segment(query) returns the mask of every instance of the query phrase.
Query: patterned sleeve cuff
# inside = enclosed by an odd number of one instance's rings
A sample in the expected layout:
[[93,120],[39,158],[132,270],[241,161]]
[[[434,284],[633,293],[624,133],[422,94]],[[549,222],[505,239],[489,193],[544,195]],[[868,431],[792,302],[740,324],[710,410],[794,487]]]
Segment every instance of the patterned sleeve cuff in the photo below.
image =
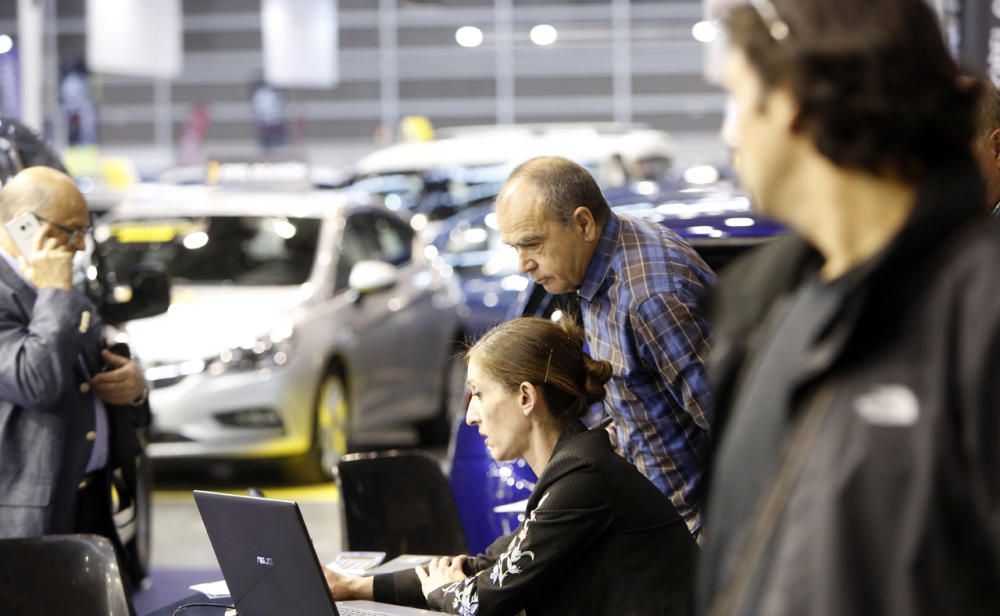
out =
[[479,602],[476,581],[476,577],[471,577],[464,580],[445,585],[432,591],[426,600],[431,609],[463,616],[478,616],[479,610]]
[[428,606],[433,610],[441,611],[445,611],[445,600],[443,591],[444,587],[439,587],[431,592],[427,599]]

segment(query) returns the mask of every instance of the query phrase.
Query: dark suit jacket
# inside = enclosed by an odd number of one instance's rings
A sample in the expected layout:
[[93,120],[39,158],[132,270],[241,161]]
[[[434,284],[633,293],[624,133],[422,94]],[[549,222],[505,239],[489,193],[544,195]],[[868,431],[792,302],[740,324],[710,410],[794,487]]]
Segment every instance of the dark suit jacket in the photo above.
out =
[[[0,259],[0,537],[19,537],[74,531],[77,486],[86,469],[94,441],[94,398],[87,390],[83,364],[91,375],[101,370],[101,327],[94,306],[81,292],[46,288],[37,291],[25,283],[5,260]],[[90,324],[85,332],[80,331],[84,312],[90,312]]]

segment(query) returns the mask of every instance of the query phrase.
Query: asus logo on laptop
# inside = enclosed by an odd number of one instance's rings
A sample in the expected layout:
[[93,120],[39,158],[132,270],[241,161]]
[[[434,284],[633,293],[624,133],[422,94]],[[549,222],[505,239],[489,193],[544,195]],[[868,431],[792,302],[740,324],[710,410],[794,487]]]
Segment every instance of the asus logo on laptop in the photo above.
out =
[[272,557],[257,556],[256,559],[258,565],[266,566],[270,567],[274,565]]

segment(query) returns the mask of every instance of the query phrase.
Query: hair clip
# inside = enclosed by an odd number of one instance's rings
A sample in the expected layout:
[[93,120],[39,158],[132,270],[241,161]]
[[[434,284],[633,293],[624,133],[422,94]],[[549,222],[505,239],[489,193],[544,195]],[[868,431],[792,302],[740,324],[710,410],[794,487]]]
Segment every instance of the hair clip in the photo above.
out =
[[547,363],[545,374],[543,381],[543,383],[547,384],[547,380],[551,363],[552,358],[553,350],[554,349],[550,348],[550,352]]
[[775,41],[783,41],[789,36],[790,30],[788,25],[780,16],[772,0],[751,0],[750,4],[755,10],[761,18],[767,28],[770,35]]

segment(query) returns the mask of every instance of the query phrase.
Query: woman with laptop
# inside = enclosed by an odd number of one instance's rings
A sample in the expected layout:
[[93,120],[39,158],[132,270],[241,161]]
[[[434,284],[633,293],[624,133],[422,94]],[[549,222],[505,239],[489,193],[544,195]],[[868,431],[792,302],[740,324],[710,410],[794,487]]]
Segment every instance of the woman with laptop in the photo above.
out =
[[324,570],[335,599],[366,599],[434,609],[466,616],[514,615],[523,609],[527,616],[573,614],[631,616],[687,614],[696,544],[672,505],[636,468],[614,453],[605,430],[587,430],[580,420],[589,407],[604,398],[604,385],[611,376],[611,364],[593,360],[584,352],[582,331],[566,317],[557,323],[540,318],[521,318],[497,326],[481,338],[467,354],[469,386],[472,394],[466,422],[478,428],[495,460],[505,461],[523,457],[539,478],[526,509],[524,521],[512,534],[498,538],[482,555],[443,557],[417,569],[364,578]]

